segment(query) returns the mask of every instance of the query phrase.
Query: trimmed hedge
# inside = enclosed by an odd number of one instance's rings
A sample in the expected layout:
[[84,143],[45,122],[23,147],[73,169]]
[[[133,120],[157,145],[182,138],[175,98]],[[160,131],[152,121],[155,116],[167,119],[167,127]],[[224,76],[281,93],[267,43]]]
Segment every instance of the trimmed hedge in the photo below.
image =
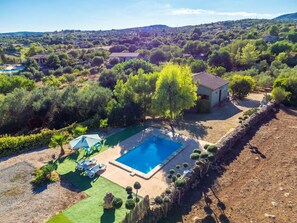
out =
[[45,129],[40,132],[41,133],[27,135],[15,136],[3,135],[0,139],[0,157],[17,154],[35,149],[39,147],[46,146],[49,144],[51,139],[53,135],[58,133],[61,132],[69,131],[76,125],[74,124],[71,125],[66,127],[58,130],[53,130]]

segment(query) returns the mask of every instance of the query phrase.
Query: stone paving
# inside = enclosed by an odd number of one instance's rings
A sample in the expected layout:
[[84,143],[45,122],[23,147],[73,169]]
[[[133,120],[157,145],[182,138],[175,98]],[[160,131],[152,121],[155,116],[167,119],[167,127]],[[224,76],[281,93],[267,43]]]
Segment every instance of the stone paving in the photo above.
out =
[[[138,193],[142,196],[149,195],[151,198],[159,195],[170,185],[170,180],[166,177],[168,173],[169,169],[174,168],[177,164],[181,164],[184,162],[188,162],[190,166],[195,162],[189,158],[189,157],[193,150],[199,147],[203,147],[206,142],[200,140],[196,140],[165,130],[154,128],[148,128],[123,141],[117,145],[95,156],[99,163],[104,163],[108,165],[105,171],[99,174],[113,182],[118,184],[124,187],[129,186],[133,186],[134,182],[136,181],[140,182],[141,186],[142,186]],[[130,175],[131,171],[128,171],[121,168],[110,163],[110,161],[113,161],[122,155],[142,142],[151,135],[157,135],[169,138],[173,141],[183,143],[186,147],[169,161],[150,178],[149,179],[145,179],[137,175],[132,176]],[[183,167],[180,168],[180,174],[184,171]]]

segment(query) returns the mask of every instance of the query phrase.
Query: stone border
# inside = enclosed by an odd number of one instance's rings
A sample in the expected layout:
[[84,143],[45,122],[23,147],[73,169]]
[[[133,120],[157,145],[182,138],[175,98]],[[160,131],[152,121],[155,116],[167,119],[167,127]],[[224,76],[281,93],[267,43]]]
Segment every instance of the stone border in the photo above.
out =
[[[150,133],[145,137],[135,146],[129,149],[128,149],[127,153],[124,154],[118,157],[114,160],[108,162],[110,163],[124,170],[125,170],[131,174],[134,174],[138,176],[147,180],[149,179],[155,174],[164,166],[178,154],[184,149],[188,146],[185,143],[179,142],[175,140],[172,138],[166,136],[165,134],[161,133],[158,135],[157,135],[153,133]],[[159,164],[148,173],[146,174],[131,167],[121,163],[115,160],[117,159],[131,151],[140,145],[151,137],[153,137],[154,136],[163,139],[172,141],[175,143],[180,144],[180,148],[175,151],[169,156],[168,156],[166,160],[163,160],[163,162]]]

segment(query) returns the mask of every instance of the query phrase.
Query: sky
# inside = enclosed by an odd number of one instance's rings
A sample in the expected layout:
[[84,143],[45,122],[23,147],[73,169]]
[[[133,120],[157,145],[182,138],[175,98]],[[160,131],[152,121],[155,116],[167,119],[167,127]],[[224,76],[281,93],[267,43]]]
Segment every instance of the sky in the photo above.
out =
[[297,0],[149,0],[47,0],[0,0],[0,33],[6,32],[29,31],[59,31],[64,29],[89,30],[101,30],[118,29],[159,24],[163,24],[173,27],[189,25],[195,25],[227,20],[235,20],[249,18],[261,18],[270,19],[282,14],[297,12]]

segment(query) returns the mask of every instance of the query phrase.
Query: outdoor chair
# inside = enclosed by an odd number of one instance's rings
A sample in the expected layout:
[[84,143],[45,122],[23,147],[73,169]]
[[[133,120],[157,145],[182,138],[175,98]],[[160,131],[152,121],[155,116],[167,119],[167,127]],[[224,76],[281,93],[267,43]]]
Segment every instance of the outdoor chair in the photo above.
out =
[[77,162],[77,164],[76,168],[81,171],[83,170],[87,170],[92,168],[97,162],[98,161],[94,158],[90,159],[88,159],[81,162]]
[[86,170],[85,174],[90,178],[94,178],[95,174],[100,170],[105,170],[107,165],[102,163],[100,164],[95,166],[87,170]]

